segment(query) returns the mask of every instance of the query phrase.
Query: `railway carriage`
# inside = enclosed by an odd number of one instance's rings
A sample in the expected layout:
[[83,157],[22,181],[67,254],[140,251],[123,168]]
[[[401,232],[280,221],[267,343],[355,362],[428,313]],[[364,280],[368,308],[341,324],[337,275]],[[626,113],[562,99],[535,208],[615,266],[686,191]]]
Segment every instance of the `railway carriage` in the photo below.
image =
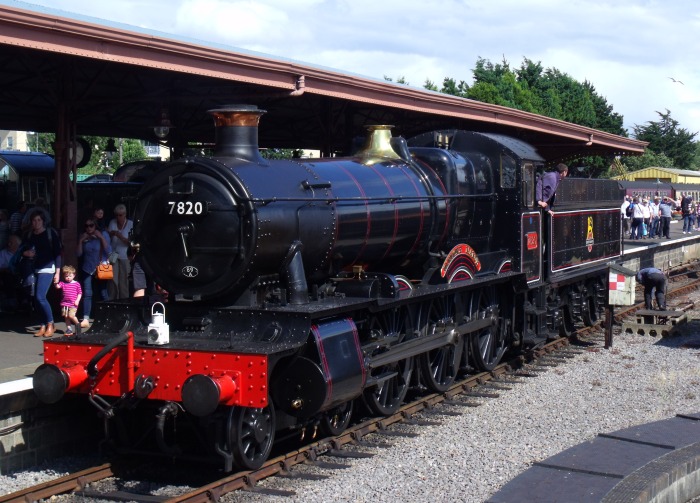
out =
[[619,257],[621,249],[619,207],[623,195],[615,181],[566,179],[559,186],[554,216],[535,210],[535,182],[546,161],[527,142],[501,135],[454,130],[429,132],[409,140],[391,136],[390,126],[370,126],[366,146],[349,158],[266,161],[258,155],[257,130],[262,111],[249,105],[213,110],[218,145],[212,157],[188,157],[166,164],[144,183],[137,200],[132,240],[144,268],[168,293],[167,298],[128,299],[98,304],[91,331],[77,339],[45,340],[45,362],[34,374],[34,389],[41,400],[54,404],[67,392],[85,394],[104,418],[108,439],[118,451],[161,452],[168,456],[195,456],[221,460],[225,470],[258,468],[269,456],[275,439],[291,435],[337,434],[346,428],[357,404],[376,415],[396,413],[411,387],[444,392],[462,372],[494,369],[506,352],[570,332],[576,323],[594,324],[604,305],[607,264]]

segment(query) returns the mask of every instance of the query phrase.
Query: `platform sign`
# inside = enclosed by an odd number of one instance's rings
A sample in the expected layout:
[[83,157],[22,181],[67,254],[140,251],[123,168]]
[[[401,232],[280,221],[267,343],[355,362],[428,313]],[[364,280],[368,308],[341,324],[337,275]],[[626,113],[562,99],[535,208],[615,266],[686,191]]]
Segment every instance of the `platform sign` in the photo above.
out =
[[609,277],[608,281],[609,291],[609,305],[616,306],[626,306],[635,304],[635,294],[636,280],[634,272],[621,267],[611,266],[609,270]]

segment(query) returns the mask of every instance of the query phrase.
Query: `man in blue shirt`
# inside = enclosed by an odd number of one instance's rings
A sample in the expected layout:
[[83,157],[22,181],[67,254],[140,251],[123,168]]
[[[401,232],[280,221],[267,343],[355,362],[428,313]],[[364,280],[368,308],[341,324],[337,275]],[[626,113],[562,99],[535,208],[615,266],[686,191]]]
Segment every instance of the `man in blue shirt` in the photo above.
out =
[[660,270],[654,267],[642,269],[637,274],[637,281],[644,285],[645,308],[650,310],[653,309],[652,296],[654,289],[659,310],[666,310],[666,304],[665,295],[667,283],[666,275]]
[[675,209],[675,205],[669,197],[665,196],[659,205],[660,225],[660,234],[670,240],[670,225],[672,217],[672,210]]
[[546,210],[551,214],[552,212],[551,208],[554,202],[556,189],[559,183],[568,173],[568,165],[561,163],[556,166],[556,171],[548,172],[538,179],[536,187],[537,205]]

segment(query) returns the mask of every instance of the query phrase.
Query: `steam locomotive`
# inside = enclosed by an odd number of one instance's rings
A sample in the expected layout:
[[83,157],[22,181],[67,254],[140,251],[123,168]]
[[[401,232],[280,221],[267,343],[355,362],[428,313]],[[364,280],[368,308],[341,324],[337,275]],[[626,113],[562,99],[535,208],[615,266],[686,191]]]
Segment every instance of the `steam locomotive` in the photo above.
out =
[[259,156],[257,137],[262,110],[250,105],[211,110],[216,127],[216,151],[212,157],[186,157],[165,165],[144,183],[137,200],[132,240],[142,267],[169,295],[165,298],[125,299],[98,304],[92,329],[78,339],[45,340],[45,362],[34,374],[34,391],[45,403],[55,403],[67,393],[84,394],[104,418],[107,438],[116,449],[220,460],[225,470],[257,468],[269,457],[275,438],[337,434],[347,428],[356,404],[379,416],[396,413],[411,388],[445,392],[460,373],[493,369],[507,352],[571,332],[577,323],[595,324],[605,304],[607,264],[622,253],[619,206],[623,194],[615,181],[564,178],[558,189],[556,211],[552,216],[534,208],[536,175],[545,161],[530,144],[504,135],[453,130],[429,132],[408,140],[392,136],[390,126],[370,126],[365,147],[350,157],[267,161]]

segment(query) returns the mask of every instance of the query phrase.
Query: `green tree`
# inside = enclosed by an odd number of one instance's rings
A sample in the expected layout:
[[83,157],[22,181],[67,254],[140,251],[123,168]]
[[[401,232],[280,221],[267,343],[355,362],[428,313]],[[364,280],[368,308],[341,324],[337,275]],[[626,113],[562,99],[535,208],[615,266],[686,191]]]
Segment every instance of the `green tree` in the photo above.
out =
[[679,123],[671,117],[671,112],[667,109],[665,113],[656,111],[660,118],[658,122],[650,121],[643,125],[634,125],[634,131],[637,139],[649,142],[648,149],[658,154],[664,154],[673,161],[674,166],[680,169],[690,169],[695,158],[697,146],[693,140],[698,133],[690,133],[687,129],[679,127]]
[[[463,81],[458,82],[453,78],[445,77],[440,92],[484,102],[510,107],[625,136],[627,132],[623,126],[623,117],[615,112],[604,97],[600,96],[593,85],[587,81],[580,83],[567,74],[553,68],[545,69],[541,63],[524,58],[519,68],[514,70],[506,60],[495,64],[486,59],[479,57],[473,70],[474,83],[470,86]],[[570,160],[570,164],[575,168],[574,173],[578,176],[597,177],[607,173],[611,159],[597,156]],[[435,86],[432,81],[426,80],[426,88],[434,90]]]
[[439,90],[436,84],[433,83],[430,79],[426,79],[426,80],[423,86],[426,89],[432,91],[439,91]]
[[461,81],[457,84],[455,80],[451,78],[446,77],[443,81],[443,85],[439,92],[447,94],[467,98],[469,91],[469,86],[465,81]]
[[696,170],[700,170],[700,142],[695,142],[695,151],[692,163],[691,164],[690,169]]
[[[410,83],[406,80],[405,76],[400,76],[396,81],[397,84],[401,84],[410,85]],[[392,78],[385,75],[384,75],[383,79],[390,82],[394,82]]]
[[[621,161],[628,172],[636,171],[650,167],[658,167],[675,168],[673,160],[662,153],[657,153],[647,148],[642,156],[633,156],[623,157]],[[616,172],[613,176],[617,174]]]
[[303,151],[298,149],[291,149],[271,148],[266,149],[261,149],[260,152],[261,156],[266,159],[290,159],[300,157]]
[[55,133],[37,133],[38,137],[36,146],[33,137],[30,141],[31,146],[33,151],[37,151],[51,155],[54,155],[54,150],[53,145],[55,141]]
[[478,58],[473,74],[474,84],[470,87],[463,82],[457,87],[454,80],[449,78],[445,79],[442,91],[451,94],[464,96],[476,100],[515,108],[618,134],[625,135],[622,116],[615,113],[605,98],[598,95],[593,85],[588,82],[580,83],[568,75],[554,68],[544,69],[541,63],[524,58],[518,70],[513,70],[505,59],[496,65],[483,58]]
[[518,80],[517,75],[511,70],[507,60],[495,65],[483,58],[479,58],[474,69],[474,85],[470,87],[467,94],[468,98],[527,111],[538,112],[535,105],[536,99],[527,85],[523,85]]
[[[122,162],[125,163],[149,158],[141,140],[131,139],[123,139],[122,144]],[[119,162],[119,155],[118,152],[112,158],[111,166],[115,169],[119,166],[114,166],[114,161]],[[119,149],[117,140],[117,149]]]

